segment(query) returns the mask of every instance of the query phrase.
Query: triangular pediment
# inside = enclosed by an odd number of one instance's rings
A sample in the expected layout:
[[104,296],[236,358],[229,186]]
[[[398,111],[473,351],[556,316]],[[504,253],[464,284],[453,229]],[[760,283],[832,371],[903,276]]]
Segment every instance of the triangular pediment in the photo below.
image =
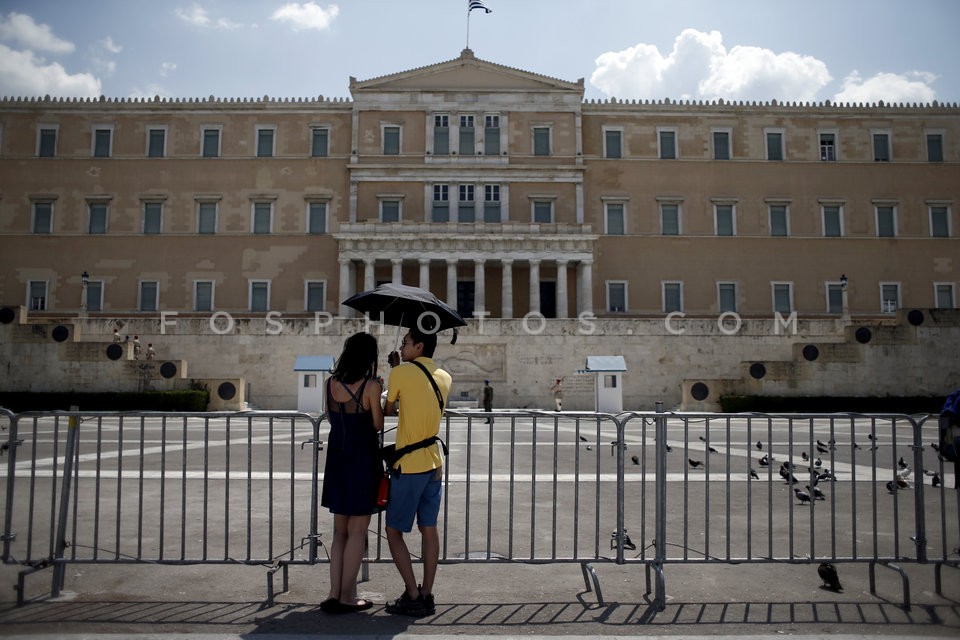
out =
[[523,92],[530,91],[540,92],[551,91],[576,93],[582,95],[584,88],[582,79],[574,83],[501,65],[476,58],[471,50],[464,49],[460,57],[449,61],[362,81],[351,77],[350,90],[352,94],[365,93],[439,91]]

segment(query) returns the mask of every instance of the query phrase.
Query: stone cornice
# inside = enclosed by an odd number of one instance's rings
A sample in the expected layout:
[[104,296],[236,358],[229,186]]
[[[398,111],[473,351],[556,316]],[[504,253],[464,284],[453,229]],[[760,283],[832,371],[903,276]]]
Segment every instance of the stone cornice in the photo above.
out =
[[478,259],[487,260],[510,259],[517,261],[536,259],[543,260],[592,261],[596,235],[564,235],[546,236],[486,234],[477,236],[405,233],[393,235],[335,234],[341,260],[390,259],[473,260]]

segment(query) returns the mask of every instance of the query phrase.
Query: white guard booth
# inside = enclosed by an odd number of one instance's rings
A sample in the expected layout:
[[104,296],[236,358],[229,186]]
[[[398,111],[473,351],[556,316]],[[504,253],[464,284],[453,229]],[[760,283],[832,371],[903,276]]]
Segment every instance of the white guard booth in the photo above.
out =
[[623,410],[622,387],[622,375],[627,369],[624,356],[588,356],[586,360],[586,368],[577,372],[596,374],[595,387],[595,411],[605,413],[618,413]]
[[324,394],[326,375],[330,373],[335,363],[335,357],[326,355],[318,356],[304,356],[296,356],[294,371],[297,372],[298,392],[297,396],[298,400],[297,411],[306,413],[319,414],[325,412],[324,401]]

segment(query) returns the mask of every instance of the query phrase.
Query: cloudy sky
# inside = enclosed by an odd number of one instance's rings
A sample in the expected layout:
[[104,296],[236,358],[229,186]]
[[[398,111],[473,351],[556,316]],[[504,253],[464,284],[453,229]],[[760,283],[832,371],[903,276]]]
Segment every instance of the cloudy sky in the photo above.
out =
[[455,58],[467,44],[480,59],[571,81],[584,78],[586,99],[699,99],[867,102],[960,102],[960,0],[483,0],[492,13],[466,11],[468,0],[135,0],[0,0],[0,96],[217,97],[349,97],[349,78],[367,79]]

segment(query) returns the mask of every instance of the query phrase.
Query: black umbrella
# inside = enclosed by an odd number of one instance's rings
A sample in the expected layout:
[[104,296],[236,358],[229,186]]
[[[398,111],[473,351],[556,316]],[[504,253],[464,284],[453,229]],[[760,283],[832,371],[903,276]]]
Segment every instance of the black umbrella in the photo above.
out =
[[[440,300],[432,293],[419,287],[390,283],[385,283],[372,290],[358,293],[341,303],[364,313],[371,319],[385,324],[409,328],[416,327],[427,333],[465,326],[466,322],[456,310]],[[457,340],[455,330],[453,341]]]

